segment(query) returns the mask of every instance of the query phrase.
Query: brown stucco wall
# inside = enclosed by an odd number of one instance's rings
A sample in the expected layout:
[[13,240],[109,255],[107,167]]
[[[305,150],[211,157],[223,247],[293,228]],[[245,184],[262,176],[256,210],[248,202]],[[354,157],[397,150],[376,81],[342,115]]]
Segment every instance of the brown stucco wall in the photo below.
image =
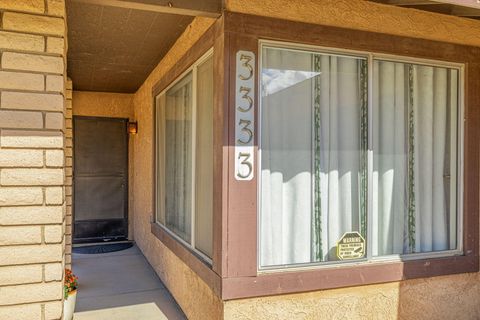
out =
[[[112,93],[98,92],[73,91],[72,107],[73,115],[78,116],[106,117],[115,118],[127,118],[134,122],[133,98],[133,94]],[[128,234],[128,238],[133,240],[134,236],[133,217],[133,208],[134,198],[133,181],[134,167],[133,163],[134,151],[133,136],[130,135],[129,142],[129,199],[128,222],[129,226]]]
[[[140,130],[134,141],[134,147],[138,154],[134,161],[135,170],[134,183],[135,202],[134,209],[135,240],[142,251],[190,319],[407,319],[480,319],[480,274],[464,274],[383,284],[249,299],[234,300],[222,302],[196,274],[151,234],[150,225],[152,214],[152,107],[151,88],[210,26],[214,20],[196,18],[134,96],[133,103]],[[455,43],[480,46],[480,22],[425,12],[377,4],[365,1],[335,0],[226,0],[227,10],[237,12],[326,25]]]
[[[406,319],[480,319],[480,273],[429,278],[377,285],[328,290],[306,293],[227,301],[224,305],[224,319]],[[480,46],[480,21],[473,20],[378,4],[365,1],[335,0],[226,0],[227,10],[236,12],[325,25],[454,43]]]
[[152,174],[153,122],[152,88],[155,83],[161,79],[212,24],[216,20],[205,18],[196,18],[180,37],[171,49],[136,93],[133,100],[135,114],[139,127],[139,132],[134,139],[134,146],[136,153],[134,160],[135,171],[134,176],[134,193],[135,197],[134,210],[135,241],[154,269],[173,295],[189,319],[220,319],[222,315],[222,302],[201,279],[151,233],[150,222],[153,214],[152,207]]

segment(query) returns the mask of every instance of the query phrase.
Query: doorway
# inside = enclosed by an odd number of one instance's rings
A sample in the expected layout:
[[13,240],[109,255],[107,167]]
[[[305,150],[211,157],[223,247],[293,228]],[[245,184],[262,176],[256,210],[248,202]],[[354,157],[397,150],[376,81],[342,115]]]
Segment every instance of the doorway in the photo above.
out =
[[127,127],[128,119],[78,116],[73,116],[74,159],[73,168],[73,197],[74,201],[73,243],[79,243],[126,239],[128,235],[128,138]]

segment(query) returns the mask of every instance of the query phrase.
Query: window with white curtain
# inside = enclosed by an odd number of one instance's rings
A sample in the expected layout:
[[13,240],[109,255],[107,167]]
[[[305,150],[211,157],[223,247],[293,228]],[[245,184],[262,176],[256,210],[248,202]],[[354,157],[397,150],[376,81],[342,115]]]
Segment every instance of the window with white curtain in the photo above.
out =
[[157,222],[164,226],[170,232],[209,261],[212,257],[213,193],[213,63],[211,51],[192,66],[186,74],[176,81],[156,98],[156,164],[157,180],[156,197],[157,211],[156,216]]
[[455,65],[411,62],[405,59],[397,61],[370,54],[318,52],[309,48],[263,43],[261,51],[260,89],[261,93],[260,120],[259,268],[274,268],[307,264],[328,264],[351,260],[340,258],[338,243],[347,234],[359,234],[364,241],[365,254],[352,260],[358,262],[379,259],[409,259],[436,254],[460,254],[458,202],[460,138],[458,121],[460,109],[460,67]]

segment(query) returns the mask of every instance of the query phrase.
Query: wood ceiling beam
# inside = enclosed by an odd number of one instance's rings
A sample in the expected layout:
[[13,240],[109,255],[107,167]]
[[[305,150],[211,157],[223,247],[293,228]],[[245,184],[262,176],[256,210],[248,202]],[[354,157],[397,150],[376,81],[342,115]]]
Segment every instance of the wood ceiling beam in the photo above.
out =
[[82,3],[89,4],[129,9],[147,11],[161,13],[173,14],[191,16],[201,16],[215,18],[219,17],[221,15],[222,5],[222,0],[173,0],[168,1],[148,0],[67,0],[70,2]]
[[463,7],[455,6],[457,7],[453,7],[450,14],[453,15],[463,17],[480,17],[480,9],[474,9],[467,7]]
[[378,2],[391,5],[402,6],[410,6],[433,5],[441,5],[448,4],[463,7],[471,8],[476,9],[480,9],[480,0],[431,0],[427,1],[415,0],[382,0],[374,2]]
[[385,4],[386,4],[398,6],[416,6],[427,5],[431,5],[440,4],[432,1],[407,0],[385,0],[383,1],[378,1]]
[[431,0],[434,2],[442,4],[449,4],[458,6],[471,8],[476,9],[480,9],[480,0]]

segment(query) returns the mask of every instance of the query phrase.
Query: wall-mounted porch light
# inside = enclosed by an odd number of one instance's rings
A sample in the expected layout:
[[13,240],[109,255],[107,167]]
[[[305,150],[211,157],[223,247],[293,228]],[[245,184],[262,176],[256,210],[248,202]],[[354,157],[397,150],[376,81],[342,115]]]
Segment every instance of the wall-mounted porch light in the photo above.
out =
[[138,125],[137,121],[133,122],[128,122],[128,133],[131,134],[137,134],[138,132]]

